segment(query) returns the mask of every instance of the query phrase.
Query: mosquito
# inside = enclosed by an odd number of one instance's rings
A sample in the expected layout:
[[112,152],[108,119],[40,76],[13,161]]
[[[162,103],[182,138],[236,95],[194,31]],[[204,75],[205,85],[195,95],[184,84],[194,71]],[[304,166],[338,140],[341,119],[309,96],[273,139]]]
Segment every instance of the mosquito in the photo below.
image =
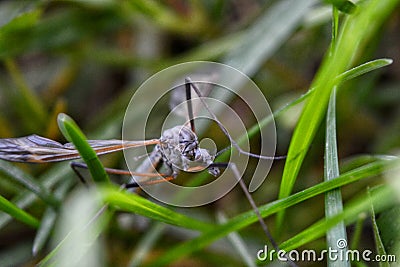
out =
[[[106,154],[137,147],[155,145],[148,158],[148,162],[139,166],[138,172],[109,168],[105,168],[106,173],[135,177],[123,186],[128,189],[146,185],[157,184],[175,179],[181,170],[188,172],[205,169],[214,177],[219,176],[221,169],[231,169],[256,215],[263,230],[277,252],[279,247],[270,233],[253,199],[241,177],[235,163],[231,162],[214,162],[216,155],[220,155],[221,151],[214,155],[207,150],[199,147],[199,142],[195,130],[191,92],[193,88],[204,107],[233,146],[241,153],[255,158],[271,160],[284,159],[285,156],[276,157],[254,154],[243,150],[231,136],[204,100],[201,92],[197,85],[189,78],[185,78],[185,89],[190,127],[185,125],[176,126],[163,132],[160,138],[141,141],[113,140],[88,140],[89,144],[98,155]],[[0,139],[0,159],[14,162],[35,163],[41,163],[56,162],[79,159],[80,155],[72,143],[63,144],[34,134],[25,137]],[[85,163],[72,161],[70,165],[82,182],[86,183],[78,169],[87,168]],[[142,172],[150,169],[154,170],[162,162],[166,168],[166,173]],[[190,162],[196,162],[198,166],[192,167]],[[139,182],[136,177],[144,177]],[[297,266],[289,260],[291,266]],[[222,150],[223,151],[230,149],[229,147]]]

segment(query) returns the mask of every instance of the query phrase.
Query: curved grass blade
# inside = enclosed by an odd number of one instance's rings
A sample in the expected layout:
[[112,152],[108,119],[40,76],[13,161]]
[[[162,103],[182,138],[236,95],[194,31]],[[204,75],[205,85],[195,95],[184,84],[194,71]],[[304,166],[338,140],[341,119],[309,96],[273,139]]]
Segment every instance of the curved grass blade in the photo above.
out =
[[101,196],[103,201],[115,209],[130,212],[137,214],[170,224],[204,232],[211,229],[214,225],[197,220],[186,216],[167,208],[154,203],[137,195],[111,187],[106,187],[101,190]]
[[[259,207],[260,213],[264,218],[320,194],[331,190],[357,181],[366,178],[380,174],[385,170],[398,168],[400,160],[382,160],[371,163],[343,174],[333,180],[323,182],[286,198],[275,201]],[[226,223],[215,227],[211,230],[206,232],[197,238],[191,240],[173,248],[150,264],[152,266],[162,266],[167,265],[179,258],[204,248],[217,240],[228,235],[229,233],[240,230],[257,221],[257,217],[253,211],[248,211],[237,216],[231,219]],[[320,236],[322,236],[327,228],[325,227]],[[333,219],[329,219],[332,221],[332,226],[338,222],[333,223]]]
[[[346,20],[334,50],[331,56],[328,54],[325,58],[321,67],[311,87],[316,87],[315,91],[307,103],[304,108],[297,126],[295,130],[290,144],[280,187],[279,198],[284,198],[290,195],[306,154],[325,113],[330,95],[333,88],[337,83],[336,77],[346,69],[353,61],[355,55],[361,53],[369,38],[373,35],[384,20],[391,12],[398,2],[397,0],[385,1],[380,1],[375,0],[364,2],[359,8],[357,13],[351,16]],[[284,210],[278,214],[277,223],[281,230],[284,218]]]
[[8,214],[17,220],[21,221],[22,222],[35,228],[39,227],[39,221],[35,218],[23,210],[21,209],[11,202],[7,200],[7,199],[0,195],[0,210]]
[[353,13],[356,9],[357,7],[353,2],[346,0],[324,0],[324,2],[331,4],[336,8],[342,12],[349,14]]
[[67,114],[62,113],[58,115],[58,121],[59,127],[64,136],[68,141],[72,142],[87,165],[92,177],[95,182],[104,182],[109,183],[110,181],[108,176],[105,170],[103,165],[90,145],[87,143],[86,138],[82,132],[73,120]]
[[[360,76],[367,73],[392,64],[393,59],[378,59],[367,62],[344,72],[336,77],[337,86],[342,82],[347,81]],[[304,94],[275,111],[273,112],[272,116],[269,116],[260,121],[259,124],[254,125],[247,131],[250,138],[257,133],[259,129],[263,127],[272,121],[272,119],[279,117],[283,112],[300,103],[306,100],[316,89],[316,87],[313,87]],[[239,138],[238,143],[239,144],[245,140],[246,140],[247,136],[243,136]]]

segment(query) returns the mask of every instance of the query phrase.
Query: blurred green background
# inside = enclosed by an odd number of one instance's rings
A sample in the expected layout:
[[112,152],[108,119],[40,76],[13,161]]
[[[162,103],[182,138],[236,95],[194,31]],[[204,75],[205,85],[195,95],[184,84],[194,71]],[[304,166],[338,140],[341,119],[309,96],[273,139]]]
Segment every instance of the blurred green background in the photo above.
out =
[[[58,113],[63,112],[71,116],[91,139],[121,138],[121,128],[124,112],[130,98],[141,84],[154,73],[174,64],[197,60],[207,60],[229,64],[247,73],[264,93],[273,110],[277,110],[307,91],[331,42],[332,5],[322,1],[211,0],[199,1],[168,0],[158,1],[75,0],[71,1],[1,1],[0,9],[0,138],[25,136],[34,133],[65,143],[58,129],[56,118]],[[361,54],[355,55],[357,65],[376,58],[393,58],[393,64],[344,83],[337,95],[337,134],[339,158],[341,163],[362,155],[393,154],[400,147],[400,17],[398,8],[387,18],[377,34],[373,36]],[[138,216],[114,216],[104,233],[105,266],[127,266],[137,248],[138,243],[149,230],[153,231],[151,220]],[[0,221],[0,266],[32,266],[45,257],[50,250],[48,245],[32,257],[31,250],[36,230],[14,220],[8,220],[3,216]],[[178,261],[173,266],[238,266],[246,265],[226,240],[220,240],[212,246]],[[324,126],[323,122],[310,148],[294,188],[295,193],[322,181],[324,164]],[[285,224],[285,233],[277,239],[282,242],[324,216],[323,196],[319,196],[289,209]],[[210,205],[182,212],[197,218],[215,218],[215,212],[221,210],[229,217],[250,209],[241,191],[235,188],[228,196]],[[72,181],[65,194],[73,187],[81,187],[67,163],[41,166],[13,164],[34,177],[59,175],[53,186],[65,179]],[[302,108],[298,105],[282,114],[276,121],[278,141],[277,155],[285,155]],[[194,233],[172,226],[170,231],[162,232],[147,256],[151,258],[168,252],[168,248],[193,237]],[[253,194],[258,204],[264,204],[277,198],[284,161],[277,161],[263,187]],[[261,249],[265,242],[259,224],[254,224],[240,232],[252,252]],[[11,179],[0,176],[0,194],[8,199],[16,199],[23,187]],[[373,186],[377,181],[367,180],[342,188],[344,200],[365,189],[366,185]],[[364,223],[362,245],[373,248],[373,235],[368,219]],[[122,153],[105,157],[103,163],[108,167],[124,167]],[[28,211],[39,219],[47,207],[41,200],[32,201]],[[307,247],[322,249],[325,240],[318,240]],[[266,220],[274,231],[274,217]],[[351,236],[354,225],[347,228]]]

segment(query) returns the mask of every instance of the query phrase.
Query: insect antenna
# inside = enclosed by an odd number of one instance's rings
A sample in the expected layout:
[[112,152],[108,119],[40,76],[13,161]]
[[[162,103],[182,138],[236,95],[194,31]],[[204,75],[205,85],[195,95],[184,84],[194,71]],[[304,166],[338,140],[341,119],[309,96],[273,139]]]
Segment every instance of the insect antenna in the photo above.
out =
[[[268,156],[260,155],[253,153],[245,151],[239,146],[237,142],[233,139],[214,113],[213,113],[208,105],[204,100],[198,87],[193,83],[189,77],[185,78],[185,84],[189,84],[194,90],[199,97],[199,98],[203,105],[212,117],[215,122],[219,125],[219,127],[235,148],[242,154],[248,155],[248,156],[256,158],[270,160],[275,160],[284,159],[287,157],[285,156]],[[228,149],[229,148],[230,150],[230,147],[223,149],[224,151]]]

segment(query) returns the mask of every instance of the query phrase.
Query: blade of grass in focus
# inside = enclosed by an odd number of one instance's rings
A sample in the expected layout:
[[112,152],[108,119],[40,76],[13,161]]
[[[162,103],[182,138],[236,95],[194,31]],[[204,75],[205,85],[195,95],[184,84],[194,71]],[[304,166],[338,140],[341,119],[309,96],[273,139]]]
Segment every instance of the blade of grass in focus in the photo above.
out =
[[[325,168],[324,177],[325,182],[339,177],[339,167],[337,147],[336,126],[336,94],[337,88],[335,87],[332,92],[329,103],[327,114],[326,133],[324,170]],[[338,242],[344,240],[348,244],[346,230],[344,222],[340,222],[330,229],[326,234],[327,244],[327,248],[335,249],[347,256],[347,247],[339,247]],[[343,211],[343,205],[340,187],[325,194],[325,216],[328,218],[333,217]],[[346,260],[330,258],[327,261],[329,266],[350,266],[350,262]]]
[[[316,91],[312,95],[305,106],[299,120],[292,137],[283,173],[279,194],[279,198],[285,198],[291,193],[306,154],[325,113],[330,95],[333,88],[337,82],[336,77],[347,69],[353,62],[356,55],[361,53],[370,38],[375,34],[377,30],[396,5],[398,1],[394,0],[388,1],[382,1],[372,0],[361,4],[355,13],[346,18],[337,42],[331,55],[327,54],[313,82],[311,87],[316,87]],[[284,224],[284,210],[278,214],[277,218],[278,232],[282,231]]]
[[[334,180],[326,181],[292,195],[284,199],[274,201],[259,207],[260,213],[264,218],[273,214],[277,213],[305,200],[317,195],[359,180],[380,174],[384,170],[388,170],[398,168],[399,160],[386,160],[374,162],[342,174]],[[257,218],[253,211],[249,211],[236,216],[229,220],[225,224],[215,227],[210,231],[203,234],[199,237],[177,246],[169,250],[154,261],[149,264],[152,266],[162,266],[170,263],[180,258],[203,248],[234,231],[238,231],[257,221]],[[336,224],[339,219],[338,215],[333,218],[329,219],[330,225],[319,225],[318,232],[310,231],[303,235],[310,237],[306,239],[304,237],[291,240],[289,243],[285,242],[281,248],[284,249],[289,248],[288,244],[290,243],[290,250],[298,246],[305,244],[305,240],[310,241],[317,237],[321,236],[331,227]],[[357,212],[360,212],[360,209],[368,211],[370,203],[369,200],[366,205],[365,202],[357,203]],[[357,216],[352,213],[348,218],[353,219]],[[387,190],[383,193],[388,195]],[[341,217],[339,218],[342,220],[345,218]],[[387,198],[386,201],[392,200]]]
[[40,198],[46,203],[52,206],[57,207],[60,203],[43,185],[30,175],[14,165],[8,162],[0,161],[0,172],[1,172],[12,180],[22,185],[27,189],[35,194]]
[[6,213],[13,217],[15,219],[35,228],[39,227],[39,221],[31,215],[26,212],[18,207],[16,205],[9,201],[7,199],[0,195],[0,210],[1,210]]
[[62,113],[58,115],[58,121],[59,127],[64,136],[68,141],[72,142],[87,165],[92,177],[95,182],[104,182],[109,183],[110,181],[108,176],[105,170],[103,165],[99,159],[96,153],[91,146],[87,143],[86,138],[82,132],[76,124],[70,117]]

